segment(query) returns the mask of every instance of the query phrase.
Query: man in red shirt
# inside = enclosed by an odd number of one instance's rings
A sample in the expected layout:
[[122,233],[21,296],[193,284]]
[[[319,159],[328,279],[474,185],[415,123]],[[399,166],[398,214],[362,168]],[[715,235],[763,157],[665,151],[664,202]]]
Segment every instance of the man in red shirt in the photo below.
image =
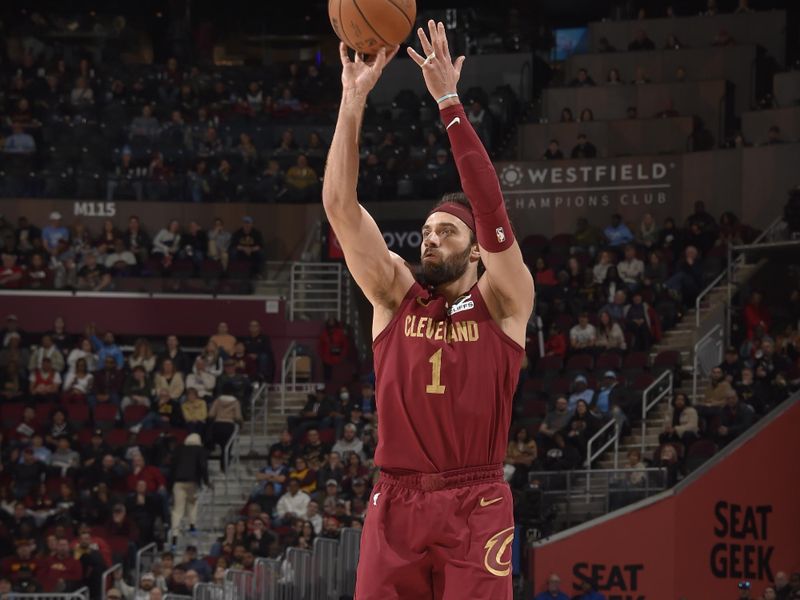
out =
[[743,316],[745,321],[747,338],[752,340],[756,327],[761,326],[765,332],[769,332],[771,323],[771,316],[768,309],[762,305],[763,296],[760,292],[754,291],[751,296],[750,300],[743,310]]
[[[380,479],[372,490],[363,531],[355,594],[355,600],[482,598],[510,600],[512,595],[510,562],[514,528],[512,495],[502,476],[513,398],[524,353],[527,323],[533,307],[534,285],[510,226],[495,169],[460,103],[456,88],[465,57],[451,60],[443,23],[428,22],[430,36],[418,30],[425,58],[409,49],[410,56],[421,68],[428,90],[438,105],[466,197],[450,194],[431,210],[421,230],[422,283],[417,282],[404,259],[390,252],[377,225],[356,197],[359,160],[358,137],[367,96],[395,51],[383,49],[369,63],[358,55],[352,61],[343,43],[340,48],[343,92],[335,133],[329,152],[323,192],[324,209],[345,255],[347,267],[373,306],[373,340],[379,436],[374,462],[381,467]],[[479,276],[479,262],[486,270]]]
[[37,578],[41,584],[44,591],[48,593],[70,591],[76,589],[83,579],[83,570],[80,562],[71,555],[69,541],[65,538],[60,538],[57,543],[55,556],[46,557],[40,560],[37,571]]
[[147,493],[166,493],[166,479],[159,469],[155,467],[146,465],[144,458],[139,452],[132,458],[132,472],[127,478],[127,485],[129,493],[135,492],[138,481],[144,481],[147,485]]
[[28,566],[35,574],[37,566],[36,561],[33,557],[33,552],[34,544],[29,540],[21,539],[16,541],[16,550],[15,555],[6,557],[0,561],[0,570],[4,576],[8,577],[12,583],[16,583],[19,573],[23,566]]
[[16,264],[16,256],[12,254],[2,253],[2,266],[0,266],[0,288],[11,289],[17,289],[21,287],[23,272],[21,267]]
[[325,382],[331,380],[333,368],[344,361],[347,355],[349,341],[343,326],[335,318],[331,317],[326,322],[325,327],[320,335],[318,345],[318,349],[323,365]]

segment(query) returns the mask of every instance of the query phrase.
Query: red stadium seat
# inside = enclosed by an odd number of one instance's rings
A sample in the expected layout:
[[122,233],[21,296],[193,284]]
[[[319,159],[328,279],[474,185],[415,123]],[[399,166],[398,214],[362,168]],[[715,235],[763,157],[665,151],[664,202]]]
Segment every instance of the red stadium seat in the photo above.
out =
[[639,392],[643,391],[647,388],[654,382],[655,378],[651,374],[647,373],[641,373],[633,380],[630,387],[634,391]]
[[136,441],[139,446],[146,447],[150,447],[154,445],[156,441],[163,432],[163,430],[155,429],[146,429],[140,431],[137,435]]
[[592,370],[594,366],[594,360],[592,356],[588,354],[577,354],[572,356],[568,359],[565,367],[567,372],[587,372]]
[[336,433],[334,429],[328,428],[319,430],[320,441],[325,444],[334,444],[336,441]]
[[117,450],[127,445],[130,434],[129,430],[116,428],[107,432],[105,440],[111,449]]
[[123,423],[127,426],[131,426],[141,422],[150,411],[148,407],[140,405],[131,405],[126,407],[123,413]]
[[547,409],[547,404],[544,400],[533,399],[531,400],[527,400],[523,405],[522,416],[528,418],[533,417],[537,418],[545,416]]
[[623,362],[621,355],[614,352],[607,352],[598,356],[595,365],[595,369],[598,371],[612,370],[617,371],[621,369]]
[[68,416],[68,422],[77,430],[82,430],[90,420],[90,412],[87,404],[74,404],[69,407]]
[[186,438],[190,434],[187,430],[180,428],[173,428],[169,430],[169,435],[175,439],[178,444],[182,444]]
[[11,403],[0,405],[0,416],[3,426],[11,428],[15,427],[22,420],[25,404],[20,402],[15,402]]
[[550,383],[549,388],[551,396],[569,395],[572,382],[566,378],[556,378]]
[[536,376],[546,378],[556,377],[563,367],[563,359],[558,356],[547,356],[540,358],[536,365],[535,372]]
[[94,409],[94,422],[95,426],[104,430],[111,429],[116,423],[118,412],[118,408],[114,404],[108,403],[98,403]]
[[[36,419],[40,424],[45,424],[49,422],[51,414],[58,406],[54,403],[45,403],[36,405],[35,409]],[[69,418],[70,416],[65,407],[63,409]]]
[[679,352],[672,350],[666,350],[659,353],[654,359],[651,371],[657,376],[666,371],[673,371],[676,375],[680,368],[681,361]]

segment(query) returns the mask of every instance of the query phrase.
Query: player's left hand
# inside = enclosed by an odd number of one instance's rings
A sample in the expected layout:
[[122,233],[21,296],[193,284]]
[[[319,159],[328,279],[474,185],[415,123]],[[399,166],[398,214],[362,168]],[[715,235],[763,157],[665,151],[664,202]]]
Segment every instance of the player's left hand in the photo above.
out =
[[421,27],[417,31],[425,57],[422,56],[409,46],[407,50],[410,57],[421,67],[426,85],[434,99],[438,99],[447,94],[456,93],[456,88],[465,59],[465,56],[459,56],[454,62],[451,58],[444,25],[442,22],[436,23],[432,20],[428,20],[429,37]]

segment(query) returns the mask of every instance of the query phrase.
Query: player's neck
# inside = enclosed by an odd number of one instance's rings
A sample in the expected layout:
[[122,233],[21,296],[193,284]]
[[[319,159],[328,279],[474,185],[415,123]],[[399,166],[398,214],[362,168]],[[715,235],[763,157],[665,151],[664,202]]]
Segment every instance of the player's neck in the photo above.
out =
[[473,273],[467,272],[458,279],[435,287],[435,292],[447,301],[448,305],[452,305],[457,299],[469,291],[477,282],[477,273]]

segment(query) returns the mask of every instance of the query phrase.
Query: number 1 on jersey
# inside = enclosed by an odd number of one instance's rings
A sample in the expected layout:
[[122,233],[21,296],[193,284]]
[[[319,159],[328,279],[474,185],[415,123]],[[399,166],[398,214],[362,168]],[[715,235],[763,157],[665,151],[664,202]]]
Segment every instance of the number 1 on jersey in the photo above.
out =
[[440,348],[430,357],[429,361],[432,365],[432,383],[426,386],[426,392],[432,394],[444,394],[446,388],[441,383],[442,348]]

